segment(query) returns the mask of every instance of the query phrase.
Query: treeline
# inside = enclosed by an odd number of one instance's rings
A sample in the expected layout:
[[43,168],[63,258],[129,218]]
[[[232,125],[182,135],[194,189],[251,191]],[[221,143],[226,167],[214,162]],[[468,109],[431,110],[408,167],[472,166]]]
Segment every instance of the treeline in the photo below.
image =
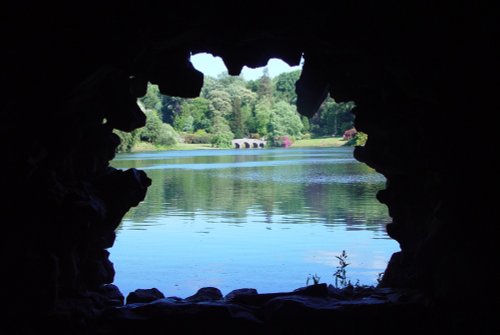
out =
[[354,106],[354,102],[337,103],[331,98],[326,99],[316,115],[310,119],[297,113],[295,105],[296,101],[295,84],[300,75],[300,70],[281,74],[271,79],[265,68],[260,79],[247,81],[242,78],[222,74],[217,78],[206,76],[200,97],[189,99],[162,95],[156,85],[149,84],[147,93],[140,101],[146,111],[147,121],[145,127],[130,133],[117,132],[122,142],[118,151],[130,151],[133,146],[141,141],[164,147],[172,146],[179,142],[190,143],[209,143],[215,147],[230,147],[232,138],[265,138],[271,146],[280,146],[298,139],[327,136],[339,136],[352,127],[354,117],[350,112]]

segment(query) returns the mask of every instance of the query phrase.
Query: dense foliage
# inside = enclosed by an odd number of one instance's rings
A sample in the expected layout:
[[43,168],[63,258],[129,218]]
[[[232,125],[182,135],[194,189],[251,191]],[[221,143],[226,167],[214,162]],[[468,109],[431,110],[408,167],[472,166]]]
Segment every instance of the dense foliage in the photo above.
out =
[[368,138],[368,135],[362,132],[356,132],[354,136],[350,139],[347,141],[346,145],[349,146],[364,146]]
[[145,141],[158,146],[171,146],[180,141],[187,143],[209,143],[216,147],[230,147],[232,138],[262,138],[267,140],[270,145],[279,146],[289,145],[296,139],[324,136],[340,136],[348,129],[352,128],[354,116],[350,112],[354,106],[354,102],[338,103],[331,98],[327,99],[313,118],[301,117],[296,110],[296,102],[295,83],[300,75],[300,70],[281,74],[271,79],[265,68],[260,79],[247,81],[240,77],[233,77],[223,73],[216,78],[206,76],[200,97],[193,99],[187,99],[161,95],[157,86],[149,83],[146,95],[140,101],[147,113],[147,123],[144,128],[131,134],[117,133],[122,140],[119,151],[129,151],[137,141]]

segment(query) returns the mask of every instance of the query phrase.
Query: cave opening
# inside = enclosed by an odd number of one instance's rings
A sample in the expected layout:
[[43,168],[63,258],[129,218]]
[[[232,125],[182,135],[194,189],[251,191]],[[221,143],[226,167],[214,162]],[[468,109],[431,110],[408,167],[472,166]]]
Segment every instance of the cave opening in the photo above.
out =
[[[390,222],[384,205],[377,203],[375,193],[384,188],[384,178],[365,165],[354,160],[351,147],[344,146],[351,139],[323,135],[332,133],[349,134],[354,129],[347,105],[328,98],[317,112],[324,114],[303,125],[294,105],[296,99],[295,82],[300,75],[300,67],[279,66],[260,67],[240,77],[227,77],[221,58],[215,63],[204,54],[201,62],[194,61],[194,66],[200,71],[209,73],[199,97],[193,100],[161,95],[156,87],[149,84],[147,93],[139,102],[149,118],[150,113],[157,112],[162,120],[177,132],[184,150],[190,146],[194,151],[161,150],[143,151],[149,147],[141,143],[133,145],[135,153],[119,154],[111,165],[121,169],[135,167],[145,171],[152,182],[145,200],[136,208],[131,209],[118,229],[116,241],[110,256],[116,271],[114,283],[127,295],[137,289],[156,288],[168,295],[187,297],[203,287],[216,287],[226,294],[241,287],[251,287],[262,293],[289,291],[307,285],[313,273],[323,283],[339,286],[339,280],[335,276],[342,250],[347,250],[349,267],[343,283],[361,286],[376,285],[392,253],[398,251],[397,244],[385,234],[385,225]],[[289,109],[288,119],[295,117],[302,128],[292,138],[293,128],[283,128],[277,134],[290,136],[294,144],[274,143],[269,138],[277,127],[270,122],[260,130],[252,127],[259,113],[273,116],[280,112],[273,106],[284,106]],[[205,150],[210,147],[210,136],[214,136],[213,123],[220,114],[232,137],[238,130],[244,139],[234,144],[245,149],[236,152],[227,146],[225,150]],[[238,128],[231,117],[236,103],[238,111],[247,108],[246,118]],[[154,128],[148,118],[143,133],[136,136],[148,140],[157,136],[144,134]],[[272,144],[264,151],[253,151],[264,143],[252,141],[251,137],[265,139]],[[310,123],[315,129],[311,139]],[[220,68],[216,76],[212,68]],[[268,73],[278,72],[272,77]]]
[[[379,333],[490,333],[498,324],[494,306],[497,301],[494,290],[484,278],[496,278],[496,216],[494,200],[483,190],[491,185],[497,141],[495,122],[487,122],[498,108],[498,14],[486,6],[457,3],[447,7],[430,1],[388,2],[356,2],[334,1],[322,6],[309,1],[301,10],[289,5],[277,9],[255,3],[233,3],[231,15],[226,15],[225,6],[209,3],[150,1],[127,1],[127,8],[115,2],[78,1],[69,6],[31,1],[9,2],[2,21],[3,54],[1,143],[5,145],[1,168],[3,240],[0,247],[5,281],[2,299],[6,304],[5,326],[9,333],[112,334],[152,333],[160,326],[176,330],[205,330],[211,327],[230,334],[242,329],[252,333],[307,333],[325,328],[347,334]],[[117,170],[109,165],[120,142],[113,128],[129,134],[147,122],[135,99],[146,94],[148,81],[159,85],[161,93],[189,98],[198,96],[204,78],[189,62],[190,52],[206,51],[221,56],[230,74],[237,74],[245,64],[255,68],[274,56],[296,65],[303,54],[305,62],[297,87],[297,108],[301,114],[312,116],[328,94],[341,101],[356,100],[356,129],[371,135],[365,146],[354,149],[354,156],[385,176],[388,186],[377,193],[377,199],[388,207],[391,220],[386,233],[400,243],[401,251],[392,255],[380,289],[364,293],[362,302],[346,291],[328,291],[322,284],[284,296],[244,292],[206,304],[210,292],[202,292],[190,301],[162,299],[123,306],[123,296],[112,284],[115,272],[107,251],[115,243],[115,230],[127,211],[141,202],[151,181],[141,169]],[[477,279],[472,288],[470,272],[464,273],[464,264],[472,265]]]

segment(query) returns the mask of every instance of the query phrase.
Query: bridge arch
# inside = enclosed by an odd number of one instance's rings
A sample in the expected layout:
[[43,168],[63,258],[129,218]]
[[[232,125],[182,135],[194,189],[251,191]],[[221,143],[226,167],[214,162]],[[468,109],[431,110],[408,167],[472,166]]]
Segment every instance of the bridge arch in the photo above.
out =
[[266,144],[266,140],[242,138],[244,139],[236,139],[232,140],[232,144],[234,148],[239,149],[244,149],[242,148],[249,149],[254,149],[264,148]]

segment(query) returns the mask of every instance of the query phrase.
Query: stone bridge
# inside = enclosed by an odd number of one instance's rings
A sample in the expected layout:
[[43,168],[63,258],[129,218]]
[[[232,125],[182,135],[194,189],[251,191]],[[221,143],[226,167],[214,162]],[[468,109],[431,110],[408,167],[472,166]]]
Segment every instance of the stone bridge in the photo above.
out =
[[232,140],[233,147],[238,149],[249,148],[264,148],[266,144],[266,141],[257,139],[250,139],[244,138],[242,139],[236,139]]

